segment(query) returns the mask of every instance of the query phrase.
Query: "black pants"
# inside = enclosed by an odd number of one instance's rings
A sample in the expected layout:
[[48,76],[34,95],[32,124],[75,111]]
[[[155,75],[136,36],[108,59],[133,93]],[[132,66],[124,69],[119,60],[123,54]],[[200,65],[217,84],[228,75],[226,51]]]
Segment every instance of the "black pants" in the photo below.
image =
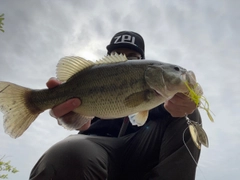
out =
[[[183,133],[187,126],[185,118],[167,118],[156,121],[150,121],[142,128],[138,132],[117,138],[83,135],[79,134],[70,136],[51,147],[40,159],[32,170],[30,177],[31,180],[104,180],[143,180],[147,179],[168,180],[191,180],[195,179],[196,164],[189,153],[183,142]],[[195,160],[198,161],[200,152],[195,146],[187,129],[184,135],[185,141]],[[190,118],[201,121],[197,110]]]

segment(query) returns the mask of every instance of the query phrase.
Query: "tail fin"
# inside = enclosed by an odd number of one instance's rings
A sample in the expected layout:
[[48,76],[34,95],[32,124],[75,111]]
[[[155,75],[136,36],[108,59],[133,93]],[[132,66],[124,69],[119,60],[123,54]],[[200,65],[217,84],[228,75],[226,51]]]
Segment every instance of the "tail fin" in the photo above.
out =
[[37,117],[40,113],[34,113],[30,111],[27,105],[27,100],[26,95],[32,90],[27,88],[23,87],[7,82],[0,82],[0,111],[2,111],[4,115],[4,124],[5,133],[9,134],[12,138],[16,138],[22,135],[25,131],[30,125]]

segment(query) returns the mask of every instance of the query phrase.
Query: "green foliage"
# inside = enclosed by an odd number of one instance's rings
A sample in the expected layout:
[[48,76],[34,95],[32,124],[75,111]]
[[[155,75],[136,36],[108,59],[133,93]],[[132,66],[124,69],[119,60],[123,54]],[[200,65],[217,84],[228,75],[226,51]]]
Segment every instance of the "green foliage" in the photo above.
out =
[[4,23],[3,22],[4,18],[4,14],[3,14],[1,15],[0,16],[0,31],[4,32],[3,27]]
[[11,165],[10,166],[10,161],[6,162],[5,163],[2,159],[4,158],[1,158],[0,161],[0,179],[8,179],[8,173],[12,173],[14,174],[18,172],[18,170],[14,167]]

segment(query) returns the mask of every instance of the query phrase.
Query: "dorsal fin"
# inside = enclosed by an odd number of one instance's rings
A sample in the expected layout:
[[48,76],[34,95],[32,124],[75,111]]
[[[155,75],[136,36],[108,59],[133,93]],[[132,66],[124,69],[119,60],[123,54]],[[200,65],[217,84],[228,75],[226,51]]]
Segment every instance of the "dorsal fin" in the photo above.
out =
[[83,58],[75,56],[66,56],[68,57],[61,58],[58,64],[57,65],[57,77],[61,82],[65,82],[66,81],[75,74],[80,71],[81,71],[86,68],[94,65],[95,63],[89,60],[87,60]]
[[71,77],[78,72],[83,70],[94,65],[107,64],[115,63],[119,62],[123,62],[127,61],[127,59],[125,55],[119,54],[121,55],[116,54],[114,55],[109,55],[95,62],[79,57],[75,56],[68,56],[61,59],[60,60],[57,66],[57,78],[61,81],[59,82],[64,82],[68,80]]
[[113,55],[108,55],[101,59],[96,61],[96,64],[107,64],[120,62],[124,62],[128,60],[126,56],[122,54],[115,54]]

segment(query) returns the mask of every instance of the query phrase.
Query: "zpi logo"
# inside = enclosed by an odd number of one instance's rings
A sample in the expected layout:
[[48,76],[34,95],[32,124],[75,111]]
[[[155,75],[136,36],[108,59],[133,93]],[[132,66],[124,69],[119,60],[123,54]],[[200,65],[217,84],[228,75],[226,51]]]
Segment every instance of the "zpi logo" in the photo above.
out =
[[135,43],[135,37],[134,36],[126,35],[121,35],[123,36],[119,36],[115,37],[115,39],[114,44],[125,43],[129,43],[134,45],[137,46]]

